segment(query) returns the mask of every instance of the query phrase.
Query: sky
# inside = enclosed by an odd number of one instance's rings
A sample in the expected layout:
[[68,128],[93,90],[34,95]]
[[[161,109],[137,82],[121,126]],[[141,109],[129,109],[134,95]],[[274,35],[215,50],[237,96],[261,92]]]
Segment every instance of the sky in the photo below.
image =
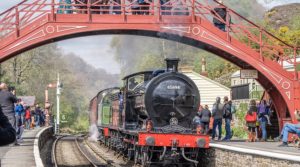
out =
[[295,3],[300,3],[300,0],[257,0],[258,2],[268,9],[270,9],[276,6],[284,4]]
[[[120,73],[120,65],[114,59],[114,54],[110,47],[110,40],[111,42],[113,36],[109,35],[96,35],[94,36],[82,37],[78,38],[74,38],[57,42],[58,46],[67,54],[70,53],[74,53],[78,56],[80,57],[88,63],[96,68],[100,68],[104,69],[108,72],[114,74],[116,74]],[[6,10],[20,2],[22,1],[20,0],[0,0],[0,12],[2,12]]]

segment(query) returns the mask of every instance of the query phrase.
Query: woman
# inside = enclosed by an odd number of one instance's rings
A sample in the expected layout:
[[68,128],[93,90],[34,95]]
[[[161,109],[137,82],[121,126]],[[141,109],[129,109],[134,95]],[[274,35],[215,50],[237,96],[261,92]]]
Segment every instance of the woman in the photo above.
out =
[[268,121],[267,117],[265,116],[269,114],[268,113],[269,108],[265,100],[261,100],[259,105],[258,106],[258,115],[261,131],[262,129],[262,141],[267,141],[267,136],[266,125]]
[[249,108],[247,114],[245,118],[247,127],[248,127],[248,140],[246,141],[250,142],[254,142],[256,137],[255,128],[256,128],[257,112],[256,101],[252,99],[249,104]]
[[211,116],[211,112],[208,107],[208,105],[205,105],[205,108],[201,111],[199,116],[201,121],[201,126],[204,131],[204,134],[208,134],[209,129],[209,125]]

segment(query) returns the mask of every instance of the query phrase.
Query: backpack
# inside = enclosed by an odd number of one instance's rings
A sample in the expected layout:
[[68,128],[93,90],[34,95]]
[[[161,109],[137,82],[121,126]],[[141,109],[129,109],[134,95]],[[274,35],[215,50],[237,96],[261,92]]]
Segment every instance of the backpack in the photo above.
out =
[[215,115],[218,109],[218,104],[214,103],[216,104],[213,104],[212,111],[212,116],[216,116]]
[[229,104],[225,104],[224,106],[223,113],[223,117],[226,118],[230,116],[231,114],[231,106]]
[[252,112],[252,115],[251,115],[247,113],[245,117],[246,122],[256,122],[257,118],[257,116],[256,112]]
[[236,106],[232,104],[231,107],[231,112],[232,114],[236,113]]

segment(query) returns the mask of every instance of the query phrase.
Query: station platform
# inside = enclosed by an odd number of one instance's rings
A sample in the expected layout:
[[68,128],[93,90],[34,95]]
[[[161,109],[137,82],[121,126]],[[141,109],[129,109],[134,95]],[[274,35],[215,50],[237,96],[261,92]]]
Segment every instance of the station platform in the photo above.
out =
[[217,141],[211,141],[210,146],[211,147],[227,150],[243,153],[248,154],[253,154],[259,156],[263,156],[267,157],[293,161],[300,162],[300,149],[295,146],[295,145],[291,144],[290,143],[288,147],[280,147],[278,146],[282,143],[280,142],[275,142],[271,141],[265,142],[247,142],[244,140],[233,140],[229,142]]
[[3,167],[18,167],[23,166],[30,167],[41,166],[39,165],[41,161],[37,160],[36,159],[37,155],[34,154],[39,154],[39,151],[35,150],[38,149],[37,143],[39,132],[46,128],[36,128],[32,130],[25,130],[23,134],[23,142],[21,142],[19,146],[14,146],[16,145],[12,144],[5,146],[0,147],[0,166]]

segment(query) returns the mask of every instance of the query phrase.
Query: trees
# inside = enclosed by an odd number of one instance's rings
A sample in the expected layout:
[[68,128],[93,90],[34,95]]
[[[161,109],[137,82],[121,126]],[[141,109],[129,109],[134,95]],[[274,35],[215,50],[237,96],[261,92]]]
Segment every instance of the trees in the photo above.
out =
[[[164,59],[169,58],[175,57],[181,59],[180,66],[188,66],[198,73],[201,73],[201,62],[202,58],[206,58],[207,66],[208,77],[212,79],[218,78],[226,74],[235,72],[238,68],[233,64],[222,59],[210,53],[195,47],[194,47],[177,42],[161,39],[147,37],[133,36],[127,36],[125,35],[123,36],[114,37],[111,43],[111,47],[115,49],[115,59],[119,61],[121,65],[123,76],[134,72],[152,69],[165,68],[165,64]],[[221,80],[223,84],[229,86],[230,78],[226,78],[226,80]]]
[[[44,94],[46,87],[49,83],[56,83],[56,77],[58,72],[60,73],[61,79],[64,85],[61,97],[61,111],[63,115],[65,115],[68,122],[62,124],[63,126],[75,129],[84,127],[85,131],[88,127],[88,117],[87,110],[91,97],[96,95],[98,91],[109,86],[118,84],[117,80],[118,76],[109,74],[102,69],[96,69],[85,62],[74,54],[64,54],[57,44],[50,44],[28,51],[1,64],[1,80],[16,87],[18,96],[25,95],[29,95],[36,96],[36,102],[40,104],[40,106],[44,106],[45,95]],[[55,90],[49,90],[49,99],[52,106],[52,113],[54,116],[56,109],[55,100],[56,94]]]

